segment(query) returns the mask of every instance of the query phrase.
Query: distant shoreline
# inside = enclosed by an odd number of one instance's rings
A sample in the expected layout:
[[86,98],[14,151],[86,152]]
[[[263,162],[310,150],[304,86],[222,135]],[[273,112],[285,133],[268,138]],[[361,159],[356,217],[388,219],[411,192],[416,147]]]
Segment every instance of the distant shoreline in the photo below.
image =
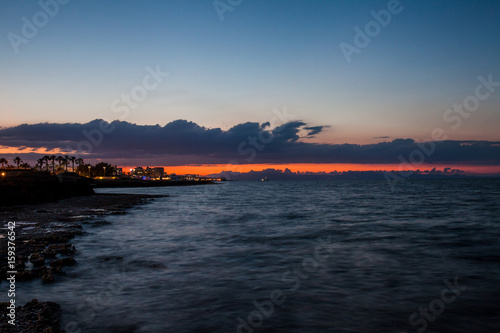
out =
[[209,180],[189,181],[181,180],[177,181],[165,180],[149,180],[129,179],[125,179],[107,180],[93,179],[90,185],[94,188],[117,188],[140,187],[155,187],[178,186],[189,186],[200,185],[215,184],[214,182]]
[[94,188],[158,187],[171,186],[185,186],[215,184],[212,180],[196,180],[191,181],[183,180],[176,181],[166,180],[119,179],[101,179],[89,178],[80,176],[75,173],[66,172],[55,175],[45,172],[38,172],[30,170],[9,170],[1,169],[2,175],[0,179],[0,207],[4,207],[27,204],[31,204],[46,203],[77,196],[86,196],[95,194]]
[[289,173],[278,170],[265,170],[263,171],[256,171],[244,173],[235,173],[227,172],[210,176],[216,176],[225,177],[229,181],[259,181],[264,178],[267,178],[271,181],[281,180],[294,181],[327,181],[362,180],[370,181],[379,180],[385,181],[387,177],[391,178],[401,178],[407,180],[454,180],[477,179],[499,179],[500,175],[458,174],[447,174],[443,173],[429,174],[421,174],[410,171],[409,172],[401,171],[393,171],[389,172],[383,171],[351,171],[334,174],[322,173],[314,174],[300,174],[291,172]]

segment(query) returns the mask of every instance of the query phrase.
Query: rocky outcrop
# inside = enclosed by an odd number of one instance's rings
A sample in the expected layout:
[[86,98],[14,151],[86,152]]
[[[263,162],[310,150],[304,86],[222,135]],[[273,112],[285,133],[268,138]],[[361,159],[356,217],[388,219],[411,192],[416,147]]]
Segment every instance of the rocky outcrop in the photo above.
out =
[[19,170],[17,171],[7,171],[5,176],[2,177],[0,184],[0,206],[8,206],[24,204],[42,203],[54,201],[75,196],[82,196],[95,194],[88,179],[73,173],[63,173],[56,176],[45,172],[36,172],[29,170]]
[[24,306],[18,306],[15,310],[15,314],[14,325],[9,323],[10,317],[6,316],[11,312],[8,308],[9,303],[0,303],[0,315],[2,319],[0,322],[0,332],[11,333],[42,333],[61,333],[65,332],[60,327],[60,322],[61,312],[60,307],[57,303],[49,302],[39,302],[35,298]]

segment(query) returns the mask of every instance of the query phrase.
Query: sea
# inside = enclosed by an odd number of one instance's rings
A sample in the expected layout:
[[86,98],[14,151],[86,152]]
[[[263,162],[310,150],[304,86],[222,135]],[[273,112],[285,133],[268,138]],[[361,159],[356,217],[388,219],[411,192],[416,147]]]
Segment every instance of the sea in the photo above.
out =
[[84,226],[85,234],[75,239],[77,266],[65,268],[66,274],[53,284],[43,284],[39,281],[17,282],[16,302],[24,304],[34,298],[60,303],[63,311],[62,328],[68,332],[128,332],[132,333],[161,332],[298,332],[468,332],[500,332],[500,179],[445,179],[441,180],[406,180],[392,188],[384,181],[349,180],[341,181],[228,181],[220,184],[180,187],[99,189],[98,193],[136,193],[169,195],[132,208],[123,215],[109,215],[89,220]]

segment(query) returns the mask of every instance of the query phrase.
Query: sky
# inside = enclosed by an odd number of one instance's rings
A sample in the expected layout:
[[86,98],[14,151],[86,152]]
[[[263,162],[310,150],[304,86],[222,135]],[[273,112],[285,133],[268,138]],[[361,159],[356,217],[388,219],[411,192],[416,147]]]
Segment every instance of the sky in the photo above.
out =
[[[94,161],[107,158],[120,165],[227,165],[231,160],[243,164],[355,163],[368,165],[401,163],[400,155],[408,160],[420,141],[446,141],[425,159],[425,163],[486,165],[499,170],[500,78],[500,45],[498,41],[500,2],[496,1],[250,1],[246,0],[196,1],[104,1],[50,0],[34,1],[2,0],[0,14],[0,154],[8,158],[20,153],[24,160],[34,160],[38,154],[63,152],[77,154]],[[276,135],[270,143],[259,142],[252,145],[248,137],[259,133]],[[117,129],[106,133],[99,128],[101,123]],[[84,134],[92,133],[94,141]],[[92,147],[82,145],[86,140]]]

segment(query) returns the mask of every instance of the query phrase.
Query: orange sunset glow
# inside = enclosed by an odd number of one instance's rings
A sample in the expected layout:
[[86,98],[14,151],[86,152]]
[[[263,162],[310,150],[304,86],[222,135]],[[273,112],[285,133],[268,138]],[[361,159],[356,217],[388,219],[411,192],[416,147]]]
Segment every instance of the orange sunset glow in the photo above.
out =
[[[242,172],[257,171],[261,171],[267,169],[276,169],[284,170],[288,168],[293,172],[327,172],[364,171],[402,171],[411,169],[430,170],[434,168],[441,170],[445,168],[459,169],[471,173],[482,173],[487,174],[500,172],[500,166],[455,165],[444,165],[424,164],[411,168],[406,167],[401,164],[351,164],[347,163],[325,164],[318,164],[299,163],[295,164],[253,164],[231,165],[224,164],[206,165],[163,166],[168,174],[198,174],[203,176],[220,173],[224,171]],[[128,172],[137,166],[122,166],[124,172]]]
[[1,146],[0,144],[0,154],[23,154],[30,153],[46,155],[69,154],[73,154],[77,151],[65,151],[59,148],[51,149],[44,148],[24,147],[15,147]]

